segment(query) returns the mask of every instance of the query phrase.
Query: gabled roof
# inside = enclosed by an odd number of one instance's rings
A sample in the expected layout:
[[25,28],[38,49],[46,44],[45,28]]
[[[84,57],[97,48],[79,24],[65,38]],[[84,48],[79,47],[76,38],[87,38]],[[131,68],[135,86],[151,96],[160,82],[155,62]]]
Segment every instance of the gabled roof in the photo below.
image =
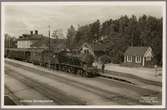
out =
[[86,47],[92,49],[92,46],[88,43],[86,42],[82,44],[82,47]]
[[125,51],[124,55],[127,56],[144,56],[145,53],[149,47],[130,47]]

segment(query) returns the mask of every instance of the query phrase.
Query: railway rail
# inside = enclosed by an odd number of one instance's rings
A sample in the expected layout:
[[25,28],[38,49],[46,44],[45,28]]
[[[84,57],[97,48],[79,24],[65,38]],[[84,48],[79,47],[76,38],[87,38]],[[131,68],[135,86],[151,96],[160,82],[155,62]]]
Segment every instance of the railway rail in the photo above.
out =
[[[25,66],[21,66],[21,65],[13,63],[13,65],[10,61],[10,64],[12,64],[12,66],[19,67],[20,69],[20,65],[22,68],[22,69],[26,69],[25,70],[39,74],[41,76],[47,77],[54,80],[67,84],[71,86],[74,86],[80,89],[91,92],[106,99],[113,101],[116,100],[121,100],[120,104],[125,104],[125,102],[127,102],[126,104],[149,104],[147,103],[143,103],[139,102],[138,98],[132,97],[134,98],[130,97],[126,97],[121,95],[122,94],[114,93],[109,91],[103,90],[105,89],[95,87],[91,85],[89,85],[76,81],[72,80],[68,78],[62,77],[57,75],[49,74],[45,74],[47,73],[39,70],[38,70],[30,68]],[[140,92],[138,93],[142,96],[150,94],[157,94],[157,92],[139,88],[136,87],[131,84],[130,83],[130,88],[136,92]],[[33,79],[25,78],[31,80]],[[19,75],[20,76],[21,76],[20,72]],[[41,84],[39,85],[43,85],[45,84]],[[48,86],[47,84],[46,88]],[[96,79],[98,78],[93,78]],[[32,81],[35,82],[37,81]],[[111,96],[112,93],[112,98]]]
[[15,78],[23,83],[27,86],[34,89],[35,90],[47,97],[51,100],[55,101],[53,102],[59,105],[85,105],[85,102],[78,99],[74,97],[72,97],[67,95],[61,91],[55,88],[53,88],[49,86],[46,84],[42,83],[42,84],[39,82],[25,76],[19,73],[17,73],[13,74],[13,70],[12,72],[9,68],[6,72],[8,76],[9,75]]

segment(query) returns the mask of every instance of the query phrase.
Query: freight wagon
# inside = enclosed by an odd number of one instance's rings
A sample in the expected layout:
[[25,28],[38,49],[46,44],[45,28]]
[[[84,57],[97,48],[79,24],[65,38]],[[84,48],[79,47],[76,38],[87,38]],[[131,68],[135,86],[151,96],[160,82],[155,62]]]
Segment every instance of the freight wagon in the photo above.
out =
[[5,56],[9,58],[18,60],[23,61],[30,62],[31,53],[29,49],[25,49],[19,48],[15,49],[17,48],[7,48],[9,49],[5,49]]

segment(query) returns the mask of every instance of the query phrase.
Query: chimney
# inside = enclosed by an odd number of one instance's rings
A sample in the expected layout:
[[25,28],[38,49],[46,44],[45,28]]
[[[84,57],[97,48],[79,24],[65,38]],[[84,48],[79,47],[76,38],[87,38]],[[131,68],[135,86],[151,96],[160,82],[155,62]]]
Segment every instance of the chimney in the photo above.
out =
[[30,31],[30,35],[33,35],[33,31]]
[[38,30],[35,30],[35,34],[38,35]]

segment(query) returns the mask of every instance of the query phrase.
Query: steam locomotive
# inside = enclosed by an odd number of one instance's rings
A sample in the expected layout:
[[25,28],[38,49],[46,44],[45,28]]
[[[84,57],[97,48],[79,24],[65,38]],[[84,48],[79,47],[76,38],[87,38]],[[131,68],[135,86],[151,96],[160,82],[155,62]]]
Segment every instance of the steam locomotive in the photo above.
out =
[[21,49],[17,48],[13,49],[11,48],[7,48],[9,49],[5,49],[5,57],[22,61],[24,61],[32,63],[35,65],[39,65],[44,66],[44,67],[53,69],[68,72],[66,73],[71,73],[82,76],[83,77],[91,77],[98,76],[98,72],[97,67],[95,67],[92,65],[94,61],[94,57],[92,55],[88,54],[74,54],[73,52],[65,50],[59,51],[59,52],[52,50],[36,48],[29,49]]

